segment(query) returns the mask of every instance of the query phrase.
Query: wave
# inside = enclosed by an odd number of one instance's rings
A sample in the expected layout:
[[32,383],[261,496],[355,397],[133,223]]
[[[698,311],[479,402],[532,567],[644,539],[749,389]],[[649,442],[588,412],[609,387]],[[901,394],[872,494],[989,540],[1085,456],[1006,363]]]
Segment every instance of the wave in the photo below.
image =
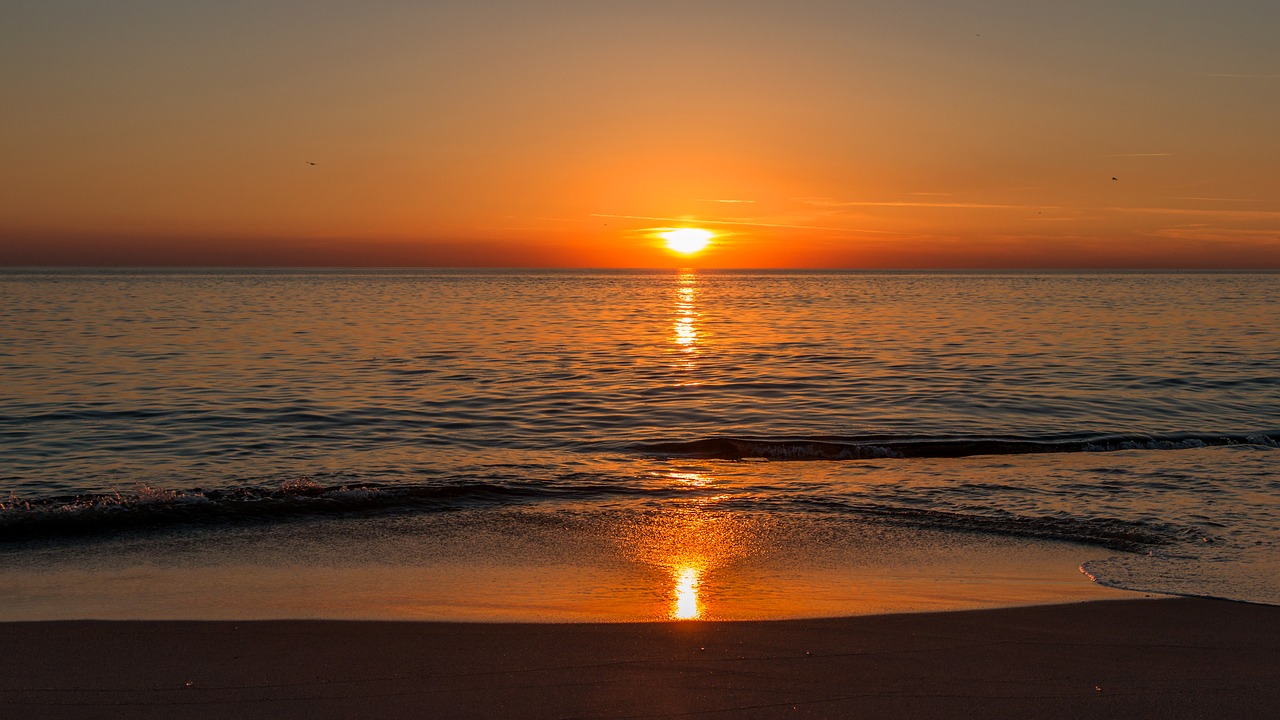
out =
[[1217,446],[1250,445],[1280,447],[1280,430],[1249,433],[1200,433],[1069,435],[1034,437],[927,437],[881,436],[790,438],[766,439],[715,436],[687,441],[655,441],[633,445],[632,450],[646,454],[664,456],[685,456],[724,460],[763,459],[778,461],[934,458],[953,458],[983,455],[1007,455],[1045,453],[1102,452],[1128,450],[1176,450]]
[[14,497],[0,503],[0,542],[88,535],[110,535],[121,531],[282,521],[292,519],[421,511],[440,511],[505,504],[563,493],[555,488],[542,489],[499,483],[474,482],[444,485],[340,485],[324,486],[307,479],[289,480],[277,488],[241,487],[212,490],[163,490],[141,485],[129,492],[96,493],[26,500]]
[[[442,485],[321,485],[309,479],[289,480],[277,488],[244,487],[216,490],[166,490],[140,485],[132,491],[20,500],[15,498],[0,503],[0,543],[110,537],[125,533],[301,522],[344,517],[368,517],[511,507],[543,501],[621,500],[661,501],[675,497],[688,498],[689,490],[637,486],[589,478],[566,478],[566,482],[534,485],[500,482],[470,482]],[[722,509],[731,510],[830,514],[861,522],[935,530],[1074,542],[1128,551],[1183,542],[1200,537],[1201,530],[1172,524],[1101,517],[1069,517],[1012,513],[999,508],[926,509],[893,503],[855,501],[845,498],[807,494],[777,496],[767,499],[751,493],[740,498],[723,498]]]

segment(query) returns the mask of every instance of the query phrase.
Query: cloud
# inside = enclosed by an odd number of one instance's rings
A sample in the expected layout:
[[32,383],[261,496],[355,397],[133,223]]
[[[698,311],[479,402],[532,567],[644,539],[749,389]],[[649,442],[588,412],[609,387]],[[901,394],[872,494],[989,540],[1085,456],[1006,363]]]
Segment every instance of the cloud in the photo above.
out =
[[1179,200],[1194,201],[1219,202],[1256,203],[1266,201],[1255,199],[1223,198],[1207,197],[1174,197],[1169,199]]
[[728,204],[754,204],[756,200],[736,199],[714,199],[694,198],[692,201],[699,202],[723,203]]
[[1280,242],[1280,230],[1239,229],[1214,227],[1202,224],[1194,224],[1159,229],[1151,233],[1153,236],[1173,239],[1254,245],[1273,246]]
[[1066,209],[1059,206],[1046,205],[1002,204],[951,202],[893,201],[839,201],[819,199],[802,200],[807,204],[819,207],[914,207],[937,208],[976,209],[1017,209],[1021,210],[1032,209]]
[[743,226],[791,229],[804,229],[900,236],[906,235],[904,233],[855,228],[806,225],[798,224],[772,223],[732,220],[719,220],[630,215],[616,214],[604,214],[592,213],[591,217],[603,217],[624,219],[649,220],[686,224]]
[[1198,77],[1240,78],[1265,79],[1280,79],[1280,74],[1247,74],[1225,73],[1194,73],[1193,76]]
[[1150,214],[1182,215],[1220,217],[1238,219],[1280,219],[1280,211],[1244,210],[1212,209],[1121,207],[1103,208],[1108,211]]
[[1172,153],[1160,152],[1154,152],[1152,153],[1127,153],[1107,155],[1103,157],[1171,157]]

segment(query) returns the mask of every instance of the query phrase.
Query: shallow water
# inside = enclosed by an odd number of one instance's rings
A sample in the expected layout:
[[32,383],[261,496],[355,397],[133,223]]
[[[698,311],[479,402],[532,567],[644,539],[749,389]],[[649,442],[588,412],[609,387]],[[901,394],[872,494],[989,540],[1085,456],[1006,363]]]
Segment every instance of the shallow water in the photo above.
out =
[[[1098,582],[1134,589],[1279,602],[1280,485],[1275,473],[1280,427],[1280,274],[1033,274],[429,271],[405,272],[8,272],[0,275],[0,540],[0,568],[30,568],[32,557],[85,557],[122,540],[159,548],[174,537],[224,538],[242,532],[297,531],[319,544],[354,520],[369,529],[412,519],[435,529],[417,534],[419,553],[463,515],[470,534],[491,522],[499,533],[515,514],[603,514],[596,524],[617,531],[643,519],[677,514],[691,502],[705,521],[790,528],[746,554],[810,568],[836,527],[925,540],[878,543],[876,557],[916,563],[903,547],[942,547],[941,537],[1049,548],[1069,543]],[[661,569],[671,564],[617,552],[624,561]]]

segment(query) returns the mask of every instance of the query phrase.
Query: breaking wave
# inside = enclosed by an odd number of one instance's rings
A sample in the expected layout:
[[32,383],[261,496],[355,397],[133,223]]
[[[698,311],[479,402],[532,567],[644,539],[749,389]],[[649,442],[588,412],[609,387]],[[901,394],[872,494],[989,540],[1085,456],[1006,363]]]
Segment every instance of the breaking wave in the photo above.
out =
[[659,441],[636,444],[632,449],[641,453],[660,456],[684,456],[726,460],[763,459],[778,461],[882,459],[887,458],[953,458],[984,455],[1008,455],[1042,453],[1104,452],[1127,450],[1175,450],[1234,445],[1259,445],[1280,448],[1280,430],[1249,433],[1200,433],[1073,435],[1037,437],[924,437],[880,436],[832,437],[763,439],[728,437],[710,437],[687,441]]
[[516,502],[529,498],[557,496],[557,490],[505,484],[478,482],[448,485],[322,485],[308,479],[295,479],[281,484],[278,488],[238,487],[227,489],[164,490],[141,485],[129,491],[31,499],[12,498],[0,504],[0,542],[84,535],[103,535],[132,530],[270,522],[298,519],[421,511],[442,511]]
[[[0,504],[0,543],[114,536],[122,533],[323,520],[346,517],[365,517],[510,507],[543,501],[662,500],[690,495],[688,490],[578,479],[558,485],[524,484],[513,482],[471,482],[448,485],[322,485],[309,479],[289,480],[276,488],[244,487],[215,490],[166,490],[137,485],[132,491],[32,499],[11,498]],[[1200,531],[1172,524],[1124,520],[1106,517],[1070,517],[1012,513],[999,508],[925,509],[889,502],[877,502],[807,494],[781,494],[767,499],[749,492],[739,497],[724,499],[726,508],[835,515],[864,522],[946,531],[1065,541],[1130,551],[1186,541]]]

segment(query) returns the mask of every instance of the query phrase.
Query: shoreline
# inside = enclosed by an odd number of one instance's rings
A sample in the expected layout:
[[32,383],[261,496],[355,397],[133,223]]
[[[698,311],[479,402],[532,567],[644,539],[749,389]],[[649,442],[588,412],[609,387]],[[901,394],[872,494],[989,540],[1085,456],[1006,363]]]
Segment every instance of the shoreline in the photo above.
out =
[[255,620],[286,619],[475,622],[643,622],[678,619],[735,621],[815,618],[1004,607],[1142,596],[1136,592],[1099,585],[1079,570],[1082,561],[1108,554],[1087,546],[838,522],[818,523],[738,513],[702,513],[694,509],[641,518],[610,515],[567,517],[544,512],[453,514],[250,528],[232,532],[148,535],[85,545],[68,545],[0,555],[0,621],[79,620]]
[[1270,717],[1280,701],[1280,607],[1210,599],[1156,598],[804,620],[536,624],[313,620],[229,621],[40,621],[0,623],[0,705],[20,718],[145,718],[508,717],[537,718],[650,717],[998,717],[1019,718],[1116,717],[1136,718]]

